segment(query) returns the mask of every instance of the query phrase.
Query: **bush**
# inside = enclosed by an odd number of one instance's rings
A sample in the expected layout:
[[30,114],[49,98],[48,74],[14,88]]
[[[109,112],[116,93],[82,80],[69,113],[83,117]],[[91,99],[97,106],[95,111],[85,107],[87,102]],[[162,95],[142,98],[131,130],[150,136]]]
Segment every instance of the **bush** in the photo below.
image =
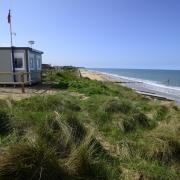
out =
[[79,79],[80,76],[79,73],[78,69],[74,68],[63,68],[63,70],[57,73],[56,74],[56,79],[65,80],[74,80]]
[[96,81],[94,80],[90,80],[85,78],[81,78],[81,79],[74,81],[72,81],[68,84],[70,85],[70,89],[77,91],[81,93],[83,93],[87,95],[104,94],[110,93],[108,91],[108,87],[104,84],[101,82]]
[[62,80],[57,83],[59,84],[56,84],[52,87],[56,88],[63,89],[68,89],[69,85],[70,84],[66,81]]

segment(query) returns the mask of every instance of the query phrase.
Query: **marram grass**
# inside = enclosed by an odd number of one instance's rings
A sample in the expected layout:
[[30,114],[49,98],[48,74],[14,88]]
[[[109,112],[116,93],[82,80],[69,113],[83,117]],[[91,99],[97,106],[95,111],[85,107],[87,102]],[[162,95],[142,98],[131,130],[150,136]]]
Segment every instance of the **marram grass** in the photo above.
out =
[[151,99],[138,94],[127,88],[108,82],[100,82],[80,77],[76,68],[67,68],[59,72],[43,73],[44,83],[52,84],[52,88],[59,90],[58,94],[36,96],[16,102],[10,100],[6,101],[0,100],[0,179],[5,180],[57,180],[61,179],[68,180],[91,180],[142,179],[180,179],[180,109],[175,103]]

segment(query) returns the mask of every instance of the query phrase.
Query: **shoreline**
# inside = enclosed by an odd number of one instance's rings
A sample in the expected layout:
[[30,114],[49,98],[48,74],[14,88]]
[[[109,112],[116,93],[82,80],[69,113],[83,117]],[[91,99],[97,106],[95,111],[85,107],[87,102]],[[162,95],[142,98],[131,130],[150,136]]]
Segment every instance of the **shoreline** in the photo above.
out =
[[109,73],[92,70],[86,69],[80,69],[81,74],[83,77],[87,77],[93,80],[104,81],[109,81],[113,82],[117,84],[122,84],[120,85],[128,87],[136,91],[137,93],[154,98],[161,100],[171,101],[175,101],[178,104],[180,104],[180,96],[179,96],[175,94],[171,94],[167,92],[162,92],[154,89],[155,86],[144,83],[145,82],[131,80],[125,77],[119,76],[115,74],[111,74]]

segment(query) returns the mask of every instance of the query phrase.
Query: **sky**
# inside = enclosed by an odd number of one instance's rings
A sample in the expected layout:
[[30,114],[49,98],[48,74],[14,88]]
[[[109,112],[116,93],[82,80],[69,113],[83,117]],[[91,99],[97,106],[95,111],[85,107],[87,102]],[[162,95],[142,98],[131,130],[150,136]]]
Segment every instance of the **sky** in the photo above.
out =
[[12,19],[13,31],[17,35],[13,37],[14,41],[14,46],[28,46],[28,41],[33,40],[36,42],[33,48],[44,51],[43,60],[44,63],[49,63],[53,65],[72,65],[76,66],[98,68],[98,67],[111,68],[162,69],[180,69],[180,0],[25,0],[0,0],[0,46],[10,46],[9,25],[7,22],[7,18],[9,7],[12,11]]

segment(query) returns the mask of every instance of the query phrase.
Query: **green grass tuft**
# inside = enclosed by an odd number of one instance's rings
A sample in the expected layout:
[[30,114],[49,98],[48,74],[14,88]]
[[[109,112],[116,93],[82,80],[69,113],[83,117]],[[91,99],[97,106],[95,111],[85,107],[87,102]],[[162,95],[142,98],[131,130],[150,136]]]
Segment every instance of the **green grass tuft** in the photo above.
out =
[[10,133],[11,129],[12,131],[10,116],[7,111],[3,110],[0,110],[0,135],[5,135],[9,133]]
[[11,178],[20,180],[27,179],[31,179],[35,180],[42,179],[47,180],[52,179],[56,180],[61,179],[66,179],[67,175],[66,170],[59,164],[57,156],[54,150],[50,148],[45,145],[38,143],[39,144],[28,142],[24,143],[22,143],[11,146],[10,146],[8,150],[1,159],[0,168],[0,180],[13,179]]

